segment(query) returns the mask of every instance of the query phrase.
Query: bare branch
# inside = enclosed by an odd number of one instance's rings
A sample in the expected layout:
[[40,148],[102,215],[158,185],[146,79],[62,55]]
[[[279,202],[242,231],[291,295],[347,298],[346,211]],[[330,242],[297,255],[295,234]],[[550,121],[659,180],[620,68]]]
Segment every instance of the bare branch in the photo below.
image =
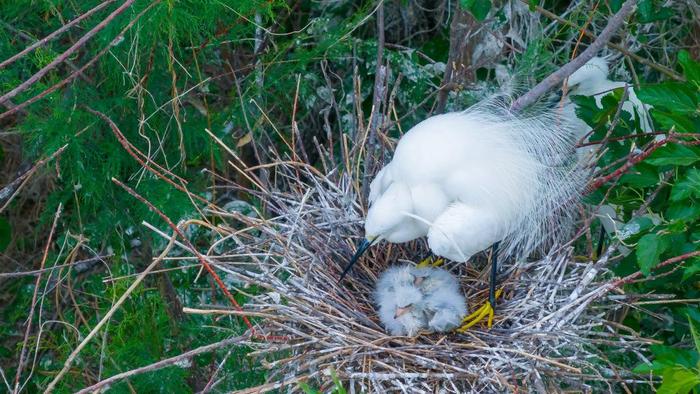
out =
[[622,25],[625,19],[633,10],[637,0],[627,0],[621,7],[619,11],[609,20],[608,24],[601,33],[588,48],[577,57],[546,78],[529,91],[516,100],[510,108],[515,112],[520,112],[526,107],[536,102],[542,96],[550,90],[562,83],[564,79],[568,77],[597,54],[602,47],[611,39],[613,35]]
[[38,81],[52,69],[67,59],[71,55],[84,45],[89,40],[108,25],[111,21],[133,4],[135,0],[126,0],[121,6],[114,11],[106,18],[77,41],[68,49],[28,79],[12,90],[4,95],[0,97],[0,104],[16,96],[30,87]]
[[[0,70],[37,48],[43,46],[48,42],[54,39],[64,32],[83,20],[89,17],[102,9],[114,1],[115,0],[107,0],[69,22],[47,36],[35,42],[23,50],[4,61],[0,63]],[[6,27],[10,28],[11,26],[4,22],[3,23]]]

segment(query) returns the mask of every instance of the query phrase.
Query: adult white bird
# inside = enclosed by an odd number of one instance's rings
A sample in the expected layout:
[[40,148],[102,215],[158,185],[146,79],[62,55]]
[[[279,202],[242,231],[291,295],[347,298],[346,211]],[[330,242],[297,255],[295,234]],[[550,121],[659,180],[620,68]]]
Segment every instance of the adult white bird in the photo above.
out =
[[[576,164],[574,146],[576,140],[569,119],[563,118],[554,111],[541,111],[535,115],[521,116],[514,114],[495,100],[487,100],[465,111],[434,116],[417,124],[399,139],[392,161],[381,169],[370,185],[369,201],[370,205],[365,222],[365,238],[341,276],[341,280],[363,253],[372,245],[382,241],[400,243],[427,236],[428,245],[434,254],[459,262],[465,262],[473,255],[498,242],[503,256],[524,257],[561,231],[561,224],[572,210],[567,208],[577,201],[584,183],[584,177]],[[493,255],[488,317],[494,316],[496,259]]]

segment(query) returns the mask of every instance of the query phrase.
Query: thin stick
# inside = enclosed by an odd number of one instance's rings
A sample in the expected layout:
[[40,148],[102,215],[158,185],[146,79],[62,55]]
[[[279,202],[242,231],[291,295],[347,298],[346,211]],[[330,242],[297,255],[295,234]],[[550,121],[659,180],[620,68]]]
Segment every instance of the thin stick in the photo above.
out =
[[543,95],[555,87],[561,84],[564,79],[568,77],[596,55],[601,48],[611,39],[613,35],[622,25],[625,19],[633,10],[637,0],[627,0],[616,14],[610,18],[608,24],[601,33],[588,48],[577,57],[550,75],[525,94],[519,98],[512,104],[511,109],[515,112],[520,112],[526,107],[534,103]]
[[[696,256],[700,256],[700,251],[693,251],[666,260],[656,265],[653,269],[659,269],[670,265],[679,262],[683,261]],[[642,275],[642,271],[639,271],[617,280],[612,283],[613,286],[618,287],[621,285],[633,282],[634,280]]]
[[0,69],[4,68],[35,49],[44,45],[75,25],[85,19],[104,8],[116,0],[107,0],[93,8],[69,22],[47,36],[35,42],[10,58],[0,63]]
[[[608,41],[605,45],[620,52],[624,55],[638,62],[656,70],[676,80],[681,81],[685,80],[682,76],[674,72],[673,70],[650,61],[636,54],[631,52],[622,46]],[[582,31],[584,35],[596,41],[597,37],[594,33],[580,27],[574,23],[563,18],[545,9],[540,6],[536,6],[536,10],[543,15],[560,23],[571,27],[577,30]],[[520,0],[524,3],[529,4],[527,0]]]
[[[22,372],[24,369],[24,359],[26,355],[28,341],[31,330],[34,313],[37,302],[38,291],[39,289],[42,276],[40,275],[36,277],[30,310],[27,321],[27,326],[25,332],[15,377],[15,382],[14,393],[19,393],[19,382]],[[40,265],[40,270],[44,269],[50,247],[51,246],[57,223],[62,211],[62,203],[59,203],[45,247]]]
[[380,148],[377,137],[378,129],[379,125],[384,122],[379,120],[382,116],[381,105],[383,101],[384,94],[387,76],[387,70],[383,63],[383,53],[385,41],[384,16],[384,7],[383,0],[380,0],[377,10],[377,30],[378,38],[374,86],[372,107],[370,115],[369,127],[367,133],[367,146],[364,165],[362,192],[363,198],[368,195],[369,187],[369,178],[374,170],[376,160],[376,156]]
[[0,213],[4,211],[17,194],[36,171],[45,164],[62,153],[69,145],[65,144],[48,157],[40,160],[32,166],[32,168],[24,173],[9,184],[0,190],[0,201],[6,198],[8,199],[0,209]]
[[95,337],[99,331],[111,318],[131,294],[145,278],[160,262],[167,255],[174,244],[177,235],[176,231],[171,237],[169,242],[163,252],[149,264],[146,268],[135,280],[97,324],[73,351],[68,357],[64,363],[63,367],[46,388],[45,393],[51,393],[55,388],[57,384],[68,371],[78,355],[91,339]]
[[197,355],[210,352],[222,348],[241,343],[246,339],[246,335],[237,337],[229,338],[219,342],[203,346],[197,348],[173,357],[168,358],[146,366],[138,368],[115,375],[83,389],[79,390],[76,394],[82,394],[98,392],[103,387],[133,376],[158,370],[175,364],[179,362],[188,360]]

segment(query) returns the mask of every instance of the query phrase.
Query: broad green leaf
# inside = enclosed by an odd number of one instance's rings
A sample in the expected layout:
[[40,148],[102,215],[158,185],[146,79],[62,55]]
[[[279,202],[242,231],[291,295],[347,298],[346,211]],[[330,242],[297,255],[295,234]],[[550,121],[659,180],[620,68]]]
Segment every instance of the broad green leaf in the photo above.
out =
[[700,155],[695,150],[683,145],[675,144],[666,144],[658,149],[650,155],[646,162],[655,166],[676,165],[685,166],[693,164],[700,159]]
[[539,1],[537,0],[529,0],[528,3],[529,11],[533,12],[536,11],[538,4],[539,6]]
[[657,390],[657,394],[675,394],[679,393],[686,394],[696,386],[700,384],[700,376],[697,371],[679,367],[668,370],[664,373],[662,383]]
[[460,0],[460,4],[462,8],[467,10],[473,15],[475,19],[479,21],[483,21],[487,17],[489,12],[491,8],[491,0]]
[[685,270],[684,268],[683,274],[682,281],[686,281],[691,278],[695,276],[696,274],[700,273],[700,259],[698,258],[693,258],[689,260],[689,263],[686,263]]
[[637,7],[638,13],[638,18],[641,23],[647,23],[652,20],[653,14],[653,5],[651,0],[640,0]]
[[638,98],[645,103],[653,105],[655,107],[660,107],[667,108],[677,113],[685,113],[690,114],[695,113],[698,109],[698,92],[687,84],[678,82],[666,82],[659,84],[642,87],[637,94]]
[[641,187],[647,187],[655,185],[659,183],[659,174],[657,169],[653,166],[643,162],[634,166],[625,174],[620,179],[620,184]]
[[689,315],[688,317],[688,321],[691,329],[691,333],[694,343],[696,349],[700,354],[700,332],[697,328],[693,322]]
[[647,234],[640,238],[636,248],[637,263],[642,273],[646,275],[650,274],[652,268],[656,266],[659,262],[660,255],[668,248],[668,242],[662,237],[653,233],[651,234]]
[[683,68],[684,74],[688,81],[695,82],[697,87],[700,87],[700,63],[693,61],[688,52],[684,50],[679,52],[678,57],[679,62]]
[[670,197],[671,201],[679,201],[687,199],[693,195],[700,196],[700,170],[692,167],[684,177],[673,186]]
[[684,201],[683,201],[670,205],[666,211],[665,219],[672,220],[681,220],[686,222],[690,222],[696,220],[700,218],[700,204],[690,204]]

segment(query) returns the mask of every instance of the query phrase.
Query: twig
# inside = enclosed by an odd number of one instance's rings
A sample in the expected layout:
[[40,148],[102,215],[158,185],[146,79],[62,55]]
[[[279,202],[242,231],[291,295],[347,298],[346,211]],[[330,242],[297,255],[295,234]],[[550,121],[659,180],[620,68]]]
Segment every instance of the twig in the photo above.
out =
[[76,394],[82,394],[98,392],[103,387],[130,377],[145,373],[155,371],[167,367],[192,358],[197,355],[210,352],[222,348],[241,343],[246,339],[246,336],[241,336],[237,337],[229,338],[219,342],[203,346],[197,348],[173,357],[168,358],[146,366],[138,368],[115,375],[76,392]]
[[95,326],[90,332],[70,354],[64,363],[63,367],[46,388],[45,393],[51,393],[55,388],[57,384],[68,371],[78,355],[91,339],[95,337],[101,328],[107,323],[120,307],[145,278],[160,262],[169,252],[173,245],[177,235],[177,232],[172,235],[168,244],[161,254],[152,261],[127,289],[117,301]]
[[625,19],[632,11],[636,3],[636,0],[626,0],[620,9],[610,20],[599,36],[591,43],[589,47],[576,58],[565,65],[550,75],[525,94],[520,97],[512,104],[511,109],[515,112],[520,112],[526,107],[534,103],[543,95],[550,90],[562,83],[562,81],[582,66],[597,54],[600,49],[611,39],[613,35],[622,25]]
[[0,273],[0,278],[7,278],[27,276],[38,275],[42,274],[44,272],[51,271],[57,268],[70,267],[74,267],[79,274],[82,271],[76,268],[79,266],[90,265],[91,267],[95,263],[114,256],[110,254],[108,254],[110,255],[98,256],[65,264],[53,266],[51,268],[47,268],[29,271],[16,272]]
[[384,15],[384,7],[383,0],[380,0],[377,10],[377,31],[378,37],[373,99],[369,127],[367,133],[367,149],[365,157],[364,168],[362,191],[363,196],[367,197],[369,188],[369,179],[373,173],[376,161],[376,156],[380,148],[378,143],[377,132],[379,125],[383,123],[381,120],[381,105],[385,92],[385,88],[387,76],[387,71],[386,67],[383,63],[383,53],[385,42]]
[[[27,325],[18,362],[15,378],[14,394],[19,393],[20,389],[19,383],[22,372],[24,369],[24,359],[26,355],[28,339],[31,331],[34,313],[37,302],[38,291],[40,287],[41,275],[36,278],[29,314],[27,320]],[[50,247],[51,247],[53,238],[58,221],[62,211],[62,203],[59,203],[54,218],[44,250],[40,266],[40,270],[44,269]]]
[[0,201],[7,199],[7,200],[0,209],[0,214],[6,208],[29,179],[37,170],[49,161],[61,154],[69,145],[65,144],[48,157],[40,160],[32,166],[33,167],[24,173],[0,190]]
[[611,173],[607,175],[595,178],[588,186],[588,193],[589,193],[599,188],[607,182],[618,178],[628,171],[632,167],[645,159],[662,146],[669,142],[692,145],[700,144],[700,141],[681,141],[676,139],[674,134],[670,133],[668,137],[661,140],[655,141],[644,151],[634,156],[632,156],[620,167]]
[[[107,0],[98,5],[64,25],[63,26],[42,39],[38,40],[23,50],[4,61],[0,63],[0,70],[37,48],[45,45],[45,44],[83,20],[89,17],[93,14],[99,11],[116,0]],[[4,25],[9,26],[8,24],[3,22]]]
[[39,80],[52,69],[64,61],[95,35],[104,28],[115,18],[133,4],[135,0],[125,0],[125,2],[95,27],[89,31],[68,49],[28,79],[12,90],[4,95],[0,97],[0,103],[2,103],[9,99],[11,99],[30,87]]
[[[663,261],[655,266],[654,269],[658,270],[659,269],[670,265],[679,262],[681,262],[695,256],[700,256],[700,251],[692,251]],[[638,271],[625,277],[612,282],[612,286],[619,287],[619,286],[633,282],[634,280],[642,275],[642,271]]]
[[[605,45],[620,52],[624,55],[638,62],[656,70],[678,81],[684,81],[685,79],[680,75],[668,68],[650,61],[636,54],[631,52],[622,46],[608,41]],[[540,6],[536,6],[536,10],[543,15],[560,23],[571,27],[582,32],[586,36],[596,41],[597,37],[594,33],[580,27],[574,23],[563,18],[545,9]],[[529,4],[528,0],[520,0],[524,3]]]
[[[0,20],[0,24],[1,24],[8,30],[21,37],[27,41],[35,43],[38,42],[34,38],[20,30],[9,24]],[[78,69],[74,63],[66,58],[65,63],[74,71],[78,71]],[[87,83],[95,83],[91,79],[84,74],[80,73],[80,77],[84,79]],[[3,64],[0,64],[0,69],[3,69]]]
[[[161,211],[150,202],[126,185],[113,177],[112,181],[148,207],[153,212],[160,216],[182,240],[188,250],[196,256],[199,261],[212,277],[218,286],[236,310],[243,313],[243,309],[233,296],[212,266],[198,250],[194,246],[181,230]],[[258,334],[254,327],[244,313],[241,318],[250,331],[252,336],[255,338],[269,340],[285,340],[288,339],[284,337],[266,336]]]
[[45,90],[31,98],[26,100],[20,104],[16,104],[15,107],[3,113],[0,113],[0,120],[14,113],[22,110],[28,106],[70,83],[78,77],[82,73],[96,62],[114,46],[121,42],[122,35],[128,30],[147,12],[162,0],[154,0],[151,4],[133,18],[117,35],[108,45],[103,48],[77,71],[73,72],[67,77]]

